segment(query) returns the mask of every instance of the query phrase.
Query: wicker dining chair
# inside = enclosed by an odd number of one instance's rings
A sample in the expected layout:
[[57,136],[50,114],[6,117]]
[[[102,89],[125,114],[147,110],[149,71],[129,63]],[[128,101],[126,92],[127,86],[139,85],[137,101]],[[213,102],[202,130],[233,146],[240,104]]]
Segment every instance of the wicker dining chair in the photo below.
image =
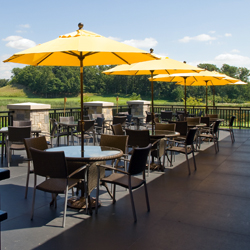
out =
[[[186,155],[186,159],[188,168],[189,175],[191,174],[189,161],[188,157],[189,153],[193,155],[194,167],[196,171],[196,164],[194,152],[194,147],[193,142],[194,144],[194,138],[196,134],[197,130],[197,128],[191,128],[188,133],[184,142],[182,142],[174,140],[168,140],[172,143],[169,143],[169,147],[167,147],[166,152],[166,154],[169,150],[171,152],[171,156],[170,163],[172,166],[172,153],[174,152],[181,153]],[[168,158],[168,155],[167,156]]]
[[[34,169],[34,186],[32,206],[31,216],[31,220],[33,220],[34,214],[34,208],[35,202],[36,190],[40,190],[46,192],[53,193],[53,204],[57,207],[56,199],[58,194],[65,194],[64,209],[63,220],[62,227],[65,227],[66,219],[67,202],[68,196],[68,191],[75,186],[82,180],[78,179],[73,179],[74,174],[78,173],[84,169],[85,169],[85,166],[81,167],[69,175],[68,172],[67,163],[65,157],[64,152],[48,152],[35,149],[31,147],[30,150],[33,161]],[[37,185],[37,176],[48,177],[44,181]]]
[[[129,191],[131,202],[134,219],[135,224],[137,221],[137,219],[132,190],[136,189],[143,185],[144,185],[148,213],[150,210],[150,206],[149,202],[146,182],[145,173],[147,158],[151,148],[151,143],[147,147],[141,148],[137,148],[134,150],[130,160],[130,163],[128,171],[125,171],[111,167],[103,165],[97,165],[99,169],[103,167],[112,170],[117,171],[108,176],[100,179],[102,183],[107,183],[114,184],[113,193],[113,203],[117,202],[115,201],[116,184],[123,187],[129,189]],[[97,186],[97,191],[96,198],[98,203],[99,195],[99,186]],[[137,175],[142,173],[143,179],[138,178]],[[98,211],[98,207],[96,202],[96,214]]]
[[32,156],[30,150],[31,147],[36,149],[43,150],[47,149],[48,147],[48,145],[45,136],[41,136],[41,137],[28,138],[24,138],[24,142],[27,155],[28,166],[27,173],[26,182],[25,195],[25,199],[27,198],[29,181],[29,177],[32,172],[33,174],[33,170],[31,170],[31,168]]
[[11,153],[12,151],[21,150],[25,150],[24,139],[25,138],[30,138],[31,136],[31,127],[29,126],[25,126],[17,127],[9,126],[8,129],[7,148],[6,146],[7,152],[7,162],[8,168],[10,165],[11,157]]

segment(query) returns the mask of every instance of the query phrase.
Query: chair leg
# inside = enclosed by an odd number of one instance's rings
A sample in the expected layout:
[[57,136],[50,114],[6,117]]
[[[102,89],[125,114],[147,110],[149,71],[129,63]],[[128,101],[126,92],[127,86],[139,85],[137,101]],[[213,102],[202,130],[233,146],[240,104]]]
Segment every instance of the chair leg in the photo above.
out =
[[195,172],[197,170],[196,163],[195,159],[194,150],[192,152],[194,164],[194,166]]
[[68,187],[67,185],[65,192],[66,192],[65,195],[64,209],[63,220],[62,227],[64,228],[65,227],[66,219],[67,204],[68,194]]
[[[89,207],[88,205],[89,213],[92,217],[92,209],[91,198],[89,194],[86,200],[86,205],[88,201]],[[97,205],[98,207],[98,204]]]
[[131,179],[130,181],[129,190],[131,202],[134,219],[135,224],[137,222],[137,218],[135,208],[133,196],[133,193],[131,187]]
[[34,179],[34,185],[33,196],[32,207],[31,216],[31,220],[33,220],[34,212],[35,197],[36,191],[36,178],[37,178],[35,174]]
[[26,183],[25,196],[25,200],[27,198],[28,188],[29,181],[30,169],[30,161],[28,161],[28,167],[27,174]]
[[114,184],[113,191],[113,204],[117,203],[116,202],[115,197],[116,188],[116,184]]
[[188,167],[189,175],[191,174],[190,166],[187,152],[186,153],[186,159]]
[[145,181],[144,185],[145,193],[146,201],[148,212],[150,211],[150,207],[148,195],[147,186]]
[[217,149],[216,140],[217,139],[213,138],[215,150],[215,153],[217,153]]

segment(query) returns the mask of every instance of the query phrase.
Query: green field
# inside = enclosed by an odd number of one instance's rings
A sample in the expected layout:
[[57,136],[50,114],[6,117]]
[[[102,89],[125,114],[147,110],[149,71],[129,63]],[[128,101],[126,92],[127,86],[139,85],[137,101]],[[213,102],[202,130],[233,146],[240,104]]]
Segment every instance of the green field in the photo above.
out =
[[[7,111],[7,105],[10,104],[26,102],[33,102],[38,103],[51,104],[51,108],[64,108],[64,98],[44,98],[36,97],[31,93],[30,93],[21,86],[11,86],[9,85],[4,87],[0,88],[0,111]],[[88,92],[85,96],[85,101],[101,101],[112,102],[116,104],[116,95],[112,96],[105,96],[95,95]],[[80,107],[80,95],[77,97],[67,97],[66,108],[73,107]],[[127,105],[127,101],[131,100],[129,96],[119,96],[118,105]],[[155,104],[178,104],[176,103],[171,103],[164,100],[155,100]],[[145,100],[150,100],[150,98],[142,98]]]
[[[7,105],[16,103],[29,102],[49,104],[51,105],[51,108],[64,108],[64,98],[37,98],[31,93],[30,93],[20,86],[8,86],[10,85],[0,88],[0,111],[7,111]],[[85,93],[85,101],[100,101],[113,102],[116,106],[116,95],[110,96],[105,96],[97,95],[89,93]],[[67,100],[66,104],[66,108],[80,107],[80,96],[76,97],[67,97],[66,95]],[[168,102],[165,100],[154,100],[154,105],[182,105],[185,103],[181,102],[177,103],[178,102]],[[127,101],[131,101],[130,96],[119,96],[118,105],[127,105]],[[143,96],[143,100],[151,101],[150,97],[145,99]],[[229,106],[229,104],[220,104],[218,105],[222,106]],[[250,106],[246,103],[238,106]],[[230,106],[236,106],[234,103],[234,105],[230,104]]]

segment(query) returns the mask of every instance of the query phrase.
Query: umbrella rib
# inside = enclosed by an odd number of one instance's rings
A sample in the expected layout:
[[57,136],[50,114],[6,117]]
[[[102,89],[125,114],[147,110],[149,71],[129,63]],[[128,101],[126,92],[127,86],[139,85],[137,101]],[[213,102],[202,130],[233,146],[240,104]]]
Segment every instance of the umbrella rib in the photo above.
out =
[[46,59],[52,55],[54,53],[51,53],[45,57],[37,63],[35,64],[38,65],[44,61]]
[[23,55],[13,55],[13,56],[3,62],[10,62],[14,59],[18,58],[19,57]]
[[127,64],[131,64],[130,63],[122,58],[114,52],[111,53],[113,54],[117,57],[123,61]]

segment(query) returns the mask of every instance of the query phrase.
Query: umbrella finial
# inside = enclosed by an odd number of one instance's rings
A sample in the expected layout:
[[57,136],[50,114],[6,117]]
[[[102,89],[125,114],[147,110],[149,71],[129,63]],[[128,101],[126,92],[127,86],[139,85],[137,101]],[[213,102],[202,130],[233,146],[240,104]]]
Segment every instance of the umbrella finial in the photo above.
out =
[[79,30],[81,30],[82,29],[84,25],[81,23],[78,24]]
[[154,49],[150,48],[150,53],[153,53]]

